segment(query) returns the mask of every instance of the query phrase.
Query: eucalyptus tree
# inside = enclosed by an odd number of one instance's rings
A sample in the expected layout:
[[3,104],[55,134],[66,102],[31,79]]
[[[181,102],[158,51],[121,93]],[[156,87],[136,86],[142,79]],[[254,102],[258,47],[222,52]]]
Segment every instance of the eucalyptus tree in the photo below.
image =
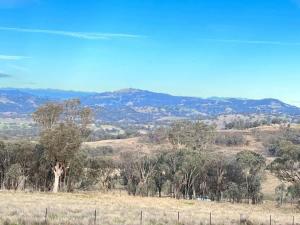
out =
[[0,176],[1,188],[14,189],[24,189],[29,180],[32,170],[34,162],[33,157],[34,156],[35,144],[29,142],[21,141],[16,142],[10,142],[5,144],[2,142],[0,142]]
[[9,158],[8,160],[8,155],[6,151],[6,147],[4,142],[0,141],[0,188],[3,189],[4,187],[5,174],[8,166],[7,167],[8,162]]
[[58,192],[62,175],[64,178],[63,184],[65,184],[65,179],[68,177],[67,172],[68,168],[70,170],[76,167],[74,159],[75,159],[86,134],[88,124],[91,122],[91,109],[82,107],[79,100],[75,99],[73,100],[68,100],[62,103],[48,103],[40,107],[33,115],[33,120],[40,125],[42,129],[40,137],[40,142],[44,149],[44,153],[47,160],[51,167],[54,176],[53,191],[54,193]]
[[33,120],[39,124],[44,130],[50,129],[58,123],[61,116],[63,112],[63,106],[62,104],[54,103],[46,103],[46,104],[41,106],[34,112],[32,116]]
[[163,187],[166,183],[168,180],[168,170],[169,170],[168,166],[166,162],[166,158],[165,157],[166,153],[167,152],[163,151],[157,154],[157,162],[153,177],[154,183],[155,183],[156,191],[158,192],[158,196],[161,197],[162,197],[162,191]]
[[185,149],[183,148],[201,151],[203,150],[207,150],[214,141],[215,137],[215,127],[210,125],[208,125],[200,121],[178,121],[180,122],[175,122],[171,127],[168,132],[168,138],[169,142],[173,145],[174,148],[181,149],[179,148]]
[[210,157],[209,166],[207,171],[208,177],[208,183],[210,191],[210,195],[212,199],[218,201],[222,200],[222,193],[224,192],[225,188],[227,163],[228,163],[227,159],[222,155],[218,155],[217,158],[215,154]]
[[285,142],[281,142],[279,149],[277,153],[277,157],[269,166],[269,168],[281,181],[290,183],[291,184],[288,188],[288,192],[292,200],[300,198],[300,187],[300,145],[293,144],[291,141],[283,141]]
[[261,187],[261,179],[262,173],[266,166],[266,159],[261,155],[252,151],[248,151],[247,150],[239,152],[236,156],[236,160],[243,170],[246,182],[247,188],[247,195],[248,203],[250,202],[250,198],[252,199],[252,203],[255,204],[258,200]]
[[184,189],[183,191],[186,199],[195,198],[197,197],[196,190],[196,185],[197,185],[196,181],[205,173],[206,173],[205,168],[207,162],[207,158],[205,154],[197,151],[191,150],[186,150],[184,155],[183,162],[180,169],[182,174],[183,178],[182,180]]

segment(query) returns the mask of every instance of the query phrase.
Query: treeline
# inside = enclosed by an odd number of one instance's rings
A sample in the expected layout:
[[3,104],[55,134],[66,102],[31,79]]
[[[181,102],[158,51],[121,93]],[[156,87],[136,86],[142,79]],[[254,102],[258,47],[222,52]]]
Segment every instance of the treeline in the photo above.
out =
[[[36,191],[51,191],[53,188],[54,175],[52,169],[53,165],[49,162],[44,148],[42,145],[23,141],[21,142],[8,143],[0,142],[0,175],[1,189],[12,190],[24,190],[26,189]],[[78,182],[83,171],[84,166],[82,163],[82,157],[84,156],[78,154],[69,162],[73,164],[60,179],[60,184],[61,190],[68,191],[72,191],[75,187],[77,182]]]
[[[8,143],[0,142],[0,186],[2,190],[25,190],[40,191],[44,192],[53,191],[55,178],[55,161],[49,160],[47,150],[39,143],[37,144],[24,141]],[[88,156],[85,151],[79,151],[71,157],[65,158],[65,162],[68,166],[61,164],[61,172],[58,183],[58,187],[59,191],[67,192],[71,192],[75,190],[87,190],[91,189],[95,190],[107,190],[113,188],[115,183],[119,183],[120,173],[116,163],[111,160],[104,157],[97,157],[93,158]]]
[[166,195],[175,198],[194,199],[198,198],[203,199],[209,199],[213,201],[227,200],[234,202],[250,201],[254,204],[261,202],[263,198],[261,191],[261,181],[265,164],[265,159],[258,154],[248,151],[241,152],[232,158],[213,154],[210,154],[189,149],[180,149],[157,153],[153,155],[137,155],[133,153],[128,153],[122,156],[122,177],[124,180],[124,184],[129,194],[145,196],[159,196]]
[[[262,174],[265,163],[265,159],[261,156],[255,153],[247,151],[241,152],[233,158],[201,152],[189,149],[177,149],[175,150],[166,150],[149,155],[145,154],[127,153],[122,155],[120,161],[113,161],[104,157],[94,158],[89,158],[82,154],[78,154],[69,161],[69,166],[62,174],[59,181],[59,187],[61,191],[72,191],[76,189],[86,190],[91,189],[108,190],[114,188],[118,185],[122,185],[127,190],[129,194],[145,196],[168,196],[176,198],[184,198],[188,199],[197,198],[216,200],[228,199],[233,202],[240,202],[250,199],[252,203],[258,203],[263,199],[260,190]],[[12,143],[4,144],[3,141],[0,145],[1,183],[1,189],[18,190],[52,191],[55,178],[52,166],[45,156],[45,149],[40,145],[27,142]]]
[[266,148],[270,155],[276,158],[268,167],[279,179],[285,182],[280,185],[276,188],[277,201],[281,204],[290,201],[299,201],[300,197],[300,130],[292,128],[288,126],[289,127],[282,128],[280,133],[273,135],[269,139],[265,144]]
[[274,124],[280,125],[288,122],[288,120],[283,118],[279,118],[275,117],[277,118],[258,119],[253,120],[247,119],[234,119],[233,121],[224,123],[224,127],[226,130],[235,129],[242,130],[252,128],[256,128],[260,126],[267,125],[276,125]]
[[234,141],[228,143],[219,140],[227,139],[216,134],[215,127],[199,122],[182,121],[175,123],[168,128],[161,128],[154,132],[149,134],[149,139],[157,143],[162,143],[166,141],[170,144],[170,149],[160,151],[150,155],[129,153],[122,155],[121,162],[124,182],[129,194],[146,196],[153,195],[165,195],[176,198],[194,199],[198,198],[218,201],[227,199],[233,202],[239,202],[246,201],[255,204],[262,201],[261,186],[261,181],[265,165],[265,161],[264,157],[256,153],[249,151],[242,151],[234,156],[226,156],[219,153],[214,153],[213,145],[218,139],[221,144],[232,145],[244,143],[244,139],[236,135],[229,135],[229,139]]

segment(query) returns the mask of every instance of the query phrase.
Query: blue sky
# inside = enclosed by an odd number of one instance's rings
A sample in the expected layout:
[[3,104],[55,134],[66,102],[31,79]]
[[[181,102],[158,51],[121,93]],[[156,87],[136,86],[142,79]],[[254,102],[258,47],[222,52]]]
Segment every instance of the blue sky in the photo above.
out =
[[74,1],[60,0],[0,0],[0,87],[55,88],[59,89],[91,91],[109,91],[125,88],[137,88],[174,94],[204,97],[216,96],[225,97],[260,98],[277,98],[295,105],[300,105],[300,0],[155,0],[78,0]]

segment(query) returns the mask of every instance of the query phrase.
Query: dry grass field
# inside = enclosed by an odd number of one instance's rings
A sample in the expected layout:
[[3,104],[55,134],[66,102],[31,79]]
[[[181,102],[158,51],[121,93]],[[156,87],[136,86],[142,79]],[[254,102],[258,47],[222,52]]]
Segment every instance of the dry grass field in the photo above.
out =
[[110,140],[106,140],[91,142],[87,142],[83,143],[82,147],[84,148],[88,147],[89,148],[95,149],[101,147],[111,147],[114,151],[115,152],[112,157],[116,159],[122,154],[120,153],[129,152],[142,152],[147,153],[159,151],[159,150],[164,149],[170,148],[170,146],[166,144],[154,144],[148,143],[143,140],[143,137],[133,137],[135,138],[120,139]]
[[[180,224],[182,225],[209,224],[210,213],[212,213],[212,224],[218,225],[239,224],[240,213],[246,215],[252,223],[247,224],[270,224],[270,215],[272,215],[271,224],[291,224],[295,215],[295,224],[300,224],[300,215],[294,206],[288,205],[282,208],[276,207],[274,202],[266,202],[260,205],[221,203],[187,200],[180,200],[165,198],[161,199],[157,198],[146,198],[129,196],[125,193],[116,192],[103,194],[99,193],[62,193],[58,194],[42,193],[0,192],[0,218],[1,224],[9,225],[30,224],[42,224],[73,225],[88,224],[111,225],[169,225]],[[48,209],[47,217],[47,221],[45,224],[45,214],[46,208]],[[143,210],[143,220],[141,224],[140,215]],[[97,210],[96,222],[94,217],[95,209]],[[177,223],[178,212],[180,212],[179,219],[180,223]]]

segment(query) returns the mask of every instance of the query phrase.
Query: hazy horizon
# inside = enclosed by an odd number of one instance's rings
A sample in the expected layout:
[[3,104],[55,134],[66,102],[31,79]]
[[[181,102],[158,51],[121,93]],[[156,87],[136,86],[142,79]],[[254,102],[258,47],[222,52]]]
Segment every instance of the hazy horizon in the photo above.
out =
[[[117,92],[134,90],[143,91],[147,91],[155,93],[171,95],[171,96],[182,97],[189,97],[194,98],[211,99],[215,98],[228,99],[232,99],[251,100],[257,100],[270,99],[274,99],[272,98],[267,98],[269,97],[263,98],[247,98],[241,97],[221,96],[210,96],[206,97],[198,96],[184,95],[179,95],[166,92],[158,91],[158,92],[151,90],[142,89],[138,88],[123,88],[115,90],[92,91],[85,91],[70,89],[66,89],[46,88],[27,88],[9,87],[0,87],[0,89],[15,90],[39,90],[43,91],[44,90],[49,91],[53,91],[74,92],[95,94],[99,94],[107,92]],[[300,107],[300,104],[294,104],[286,102],[283,99],[273,98],[287,104],[295,106]]]
[[300,69],[299,65],[300,51],[300,31],[297,26],[300,21],[300,2],[296,0],[252,1],[191,1],[173,1],[169,0],[162,2],[155,0],[144,1],[136,0],[129,1],[113,0],[98,1],[94,0],[72,2],[53,0],[21,0],[7,1],[0,1],[0,87],[28,88],[73,90],[95,92],[113,91],[129,87],[181,96],[190,96],[208,98],[212,96],[255,99],[274,98],[290,104],[300,106],[300,93],[298,89]]

